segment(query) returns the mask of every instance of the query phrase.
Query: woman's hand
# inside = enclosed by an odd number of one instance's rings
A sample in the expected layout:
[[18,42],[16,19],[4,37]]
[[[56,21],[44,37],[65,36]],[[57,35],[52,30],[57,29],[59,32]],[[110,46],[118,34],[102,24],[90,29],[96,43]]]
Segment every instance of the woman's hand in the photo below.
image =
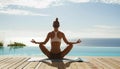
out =
[[37,44],[44,44],[44,42],[37,42],[33,39],[32,38],[31,42]]
[[37,42],[33,39],[32,38],[31,42],[36,44]]
[[79,38],[76,42],[76,43],[80,43],[81,41]]
[[75,42],[70,42],[67,44],[77,44],[81,42],[81,40],[79,39]]

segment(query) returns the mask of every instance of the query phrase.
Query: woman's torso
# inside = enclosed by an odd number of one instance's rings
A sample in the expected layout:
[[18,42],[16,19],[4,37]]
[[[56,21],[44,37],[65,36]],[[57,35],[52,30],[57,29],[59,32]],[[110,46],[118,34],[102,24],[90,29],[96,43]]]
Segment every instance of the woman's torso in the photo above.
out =
[[59,31],[54,32],[56,31],[52,31],[51,34],[51,52],[56,54],[61,52],[60,48],[62,36],[62,33]]

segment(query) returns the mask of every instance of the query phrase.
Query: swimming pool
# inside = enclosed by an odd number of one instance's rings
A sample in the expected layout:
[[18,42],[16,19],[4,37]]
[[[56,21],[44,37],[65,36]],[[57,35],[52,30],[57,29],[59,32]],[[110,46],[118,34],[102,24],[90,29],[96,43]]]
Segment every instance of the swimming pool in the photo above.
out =
[[[73,48],[68,55],[69,56],[120,56],[120,47],[94,47],[90,46],[92,47],[84,46],[74,46]],[[22,56],[20,55],[27,56],[43,56],[44,55],[39,48],[40,47],[25,46],[27,47],[18,48],[20,47],[13,47],[15,48],[7,47],[0,47],[0,56],[7,55],[17,55]],[[62,51],[65,47],[61,47]],[[46,47],[49,48],[50,50],[50,47]]]

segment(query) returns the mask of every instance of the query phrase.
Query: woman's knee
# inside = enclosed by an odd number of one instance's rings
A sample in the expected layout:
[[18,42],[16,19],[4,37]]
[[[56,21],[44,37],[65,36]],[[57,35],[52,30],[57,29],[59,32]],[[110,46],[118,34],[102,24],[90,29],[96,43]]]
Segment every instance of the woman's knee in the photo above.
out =
[[39,47],[44,46],[43,44],[39,44]]
[[46,48],[45,47],[43,44],[39,44],[39,48],[42,49]]

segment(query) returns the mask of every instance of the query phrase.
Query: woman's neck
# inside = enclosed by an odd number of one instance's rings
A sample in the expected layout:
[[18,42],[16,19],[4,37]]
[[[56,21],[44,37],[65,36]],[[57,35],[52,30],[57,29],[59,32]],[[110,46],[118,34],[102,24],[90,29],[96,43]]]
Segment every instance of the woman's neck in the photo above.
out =
[[58,28],[54,28],[55,33],[56,32],[59,31]]

